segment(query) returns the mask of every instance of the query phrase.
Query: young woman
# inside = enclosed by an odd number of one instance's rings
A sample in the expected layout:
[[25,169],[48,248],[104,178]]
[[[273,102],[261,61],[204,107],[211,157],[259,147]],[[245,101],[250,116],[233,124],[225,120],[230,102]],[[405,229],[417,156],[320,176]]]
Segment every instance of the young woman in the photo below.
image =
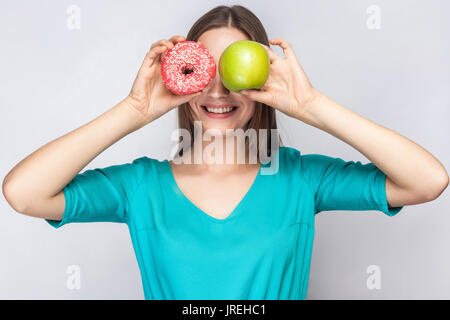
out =
[[[185,39],[182,35],[155,42],[145,57],[129,95],[108,111],[81,127],[45,145],[25,158],[10,171],[3,183],[3,193],[12,207],[20,213],[45,219],[55,228],[71,222],[120,222],[127,223],[141,273],[146,299],[306,299],[311,253],[313,243],[315,214],[328,210],[378,210],[392,217],[405,206],[435,200],[448,185],[448,173],[436,158],[414,142],[345,108],[314,88],[308,80],[289,43],[280,38],[268,40],[265,30],[256,16],[243,6],[219,6],[205,14],[193,25],[186,39],[199,42],[208,48],[217,63],[225,47],[236,41],[248,39],[262,43],[270,56],[270,76],[263,89],[237,93],[231,92],[224,87],[218,74],[202,92],[187,96],[175,96],[166,89],[160,78],[161,57],[178,42]],[[259,157],[257,163],[223,164],[206,161],[191,164],[175,161],[161,161],[143,156],[129,163],[80,172],[97,155],[126,135],[150,123],[177,106],[180,127],[194,134],[194,121],[201,121],[203,132],[213,128],[226,136],[228,129],[276,129],[275,109],[335,136],[357,149],[371,161],[368,165],[317,154],[302,155],[297,149],[282,146],[275,150],[279,168],[271,174],[261,174],[261,170],[273,162],[263,163]],[[284,57],[280,57],[270,49],[270,44],[283,48]],[[273,146],[270,131],[262,146]],[[242,142],[233,149],[246,147]],[[209,145],[203,141],[203,151]],[[216,109],[226,106],[234,109]]]

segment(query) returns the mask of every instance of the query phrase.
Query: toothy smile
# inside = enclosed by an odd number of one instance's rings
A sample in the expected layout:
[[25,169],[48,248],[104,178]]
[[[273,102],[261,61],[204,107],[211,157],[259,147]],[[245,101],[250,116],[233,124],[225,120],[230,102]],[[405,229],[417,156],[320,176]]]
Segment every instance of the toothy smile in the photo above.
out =
[[222,114],[227,113],[234,111],[237,107],[238,106],[228,105],[220,105],[210,104],[206,104],[201,106],[204,110],[210,113],[218,114]]
[[227,113],[232,111],[236,108],[235,106],[231,107],[218,107],[220,108],[214,107],[215,108],[210,107],[202,106],[207,111],[211,113],[221,114],[223,113]]

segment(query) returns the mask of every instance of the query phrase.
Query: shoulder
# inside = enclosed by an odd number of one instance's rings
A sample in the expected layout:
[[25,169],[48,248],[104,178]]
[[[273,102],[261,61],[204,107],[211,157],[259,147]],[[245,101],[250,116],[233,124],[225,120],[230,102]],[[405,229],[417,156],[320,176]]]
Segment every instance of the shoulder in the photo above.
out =
[[301,151],[295,148],[286,146],[282,146],[279,148],[280,158],[284,159],[288,161],[295,161],[295,160],[300,158],[301,154]]
[[107,168],[95,169],[102,171],[102,173],[109,175],[113,179],[120,179],[127,182],[132,185],[140,184],[144,179],[156,174],[160,171],[164,164],[164,159],[163,161],[145,156],[142,156],[125,163],[113,165]]
[[281,146],[279,149],[279,160],[282,167],[289,168],[287,169],[299,168],[300,163],[302,155],[301,156],[301,151],[293,147]]
[[308,154],[303,154],[300,150],[290,147],[280,147],[280,158],[284,159],[284,161],[292,164],[298,166],[301,171],[313,171],[317,169],[323,169],[323,168],[334,164],[338,164],[345,163],[345,161],[338,157],[333,157],[321,154],[314,153]]
[[137,190],[143,187],[147,188],[159,184],[161,173],[163,172],[165,160],[158,160],[158,159],[145,156],[142,156],[127,163],[124,163],[116,166],[115,174],[113,179],[120,180],[121,186],[131,195],[129,196],[136,194]]
[[151,173],[158,174],[164,168],[165,164],[168,160],[161,160],[154,158],[152,158],[147,156],[143,156],[133,160],[131,163],[125,164],[125,165],[130,167],[130,169],[132,169],[141,173],[144,172],[148,174]]
[[312,172],[321,171],[331,165],[344,162],[345,163],[342,159],[314,153],[310,154],[304,154],[299,150],[295,148],[291,147],[282,146],[279,150],[280,166],[286,168],[284,169],[289,171],[296,170],[302,174],[300,175],[307,175]]
[[280,146],[278,150],[272,155],[270,164],[269,164],[271,168],[271,172],[277,172],[281,176],[290,176],[294,173],[300,173],[300,166],[301,152],[293,147]]

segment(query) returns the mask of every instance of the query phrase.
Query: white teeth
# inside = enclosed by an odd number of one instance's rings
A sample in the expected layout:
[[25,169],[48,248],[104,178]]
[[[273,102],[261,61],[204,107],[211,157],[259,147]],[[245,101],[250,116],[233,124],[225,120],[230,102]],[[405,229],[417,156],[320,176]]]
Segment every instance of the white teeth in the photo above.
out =
[[212,108],[206,107],[207,111],[213,113],[225,113],[229,112],[233,110],[233,107],[219,108]]

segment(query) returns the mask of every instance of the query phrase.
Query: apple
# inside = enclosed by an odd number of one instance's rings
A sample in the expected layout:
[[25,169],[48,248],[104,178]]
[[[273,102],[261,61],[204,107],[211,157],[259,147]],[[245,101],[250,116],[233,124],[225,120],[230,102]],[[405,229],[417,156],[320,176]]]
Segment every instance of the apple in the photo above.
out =
[[262,87],[266,81],[269,75],[270,64],[269,57],[264,47],[257,42],[248,40],[242,40],[231,43],[222,53],[219,62],[219,73],[222,83],[228,90],[239,93],[241,90],[250,89],[258,89]]

